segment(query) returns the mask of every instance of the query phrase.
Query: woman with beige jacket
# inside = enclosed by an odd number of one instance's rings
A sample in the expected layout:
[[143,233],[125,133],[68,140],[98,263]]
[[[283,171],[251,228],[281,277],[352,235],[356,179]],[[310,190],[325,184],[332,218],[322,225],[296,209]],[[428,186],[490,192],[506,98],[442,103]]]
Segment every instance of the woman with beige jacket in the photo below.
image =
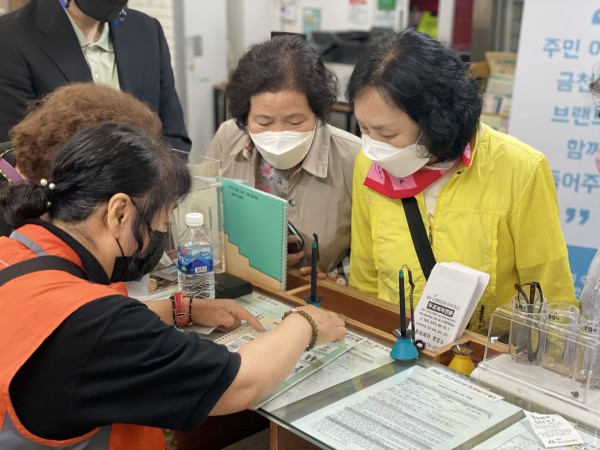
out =
[[207,156],[220,159],[224,177],[247,180],[252,186],[289,201],[289,221],[299,232],[306,243],[303,250],[288,254],[288,266],[299,266],[307,274],[310,270],[310,243],[313,233],[317,233],[319,240],[319,271],[340,273],[350,249],[350,231],[352,176],[354,159],[360,148],[360,138],[325,123],[336,99],[336,78],[324,65],[317,53],[300,35],[283,35],[253,46],[243,55],[229,79],[225,94],[232,119],[222,124],[210,144]]

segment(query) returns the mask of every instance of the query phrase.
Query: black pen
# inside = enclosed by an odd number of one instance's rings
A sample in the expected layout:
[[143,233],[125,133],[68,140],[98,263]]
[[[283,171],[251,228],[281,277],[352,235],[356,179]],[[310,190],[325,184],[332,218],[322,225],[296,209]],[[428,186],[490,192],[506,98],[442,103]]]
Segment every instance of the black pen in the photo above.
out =
[[410,288],[409,300],[410,308],[411,325],[412,333],[412,337],[413,343],[417,343],[416,336],[416,326],[414,318],[413,294],[415,286],[413,281],[411,269],[407,267],[408,276],[408,280]]
[[317,297],[316,293],[317,289],[317,263],[319,259],[318,238],[317,234],[313,233],[312,251],[311,260],[311,281],[310,300],[313,304],[317,302]]
[[402,269],[400,269],[399,274],[399,292],[400,314],[400,334],[403,338],[407,337],[406,328],[406,311],[405,300],[404,277],[404,273]]

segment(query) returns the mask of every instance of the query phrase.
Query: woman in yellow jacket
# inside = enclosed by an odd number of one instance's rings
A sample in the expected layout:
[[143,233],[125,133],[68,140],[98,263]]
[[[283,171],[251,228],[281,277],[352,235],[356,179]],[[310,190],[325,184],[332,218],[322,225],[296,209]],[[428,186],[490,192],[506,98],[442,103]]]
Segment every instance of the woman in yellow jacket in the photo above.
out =
[[539,281],[549,301],[575,302],[566,246],[561,232],[555,187],[547,160],[543,154],[512,137],[495,131],[479,121],[482,104],[478,81],[470,78],[468,69],[453,50],[416,31],[407,30],[381,38],[358,63],[349,82],[348,95],[363,135],[363,148],[357,157],[354,167],[350,285],[392,302],[398,302],[398,271],[404,263],[411,267],[416,286],[414,297],[419,299],[426,281],[408,225],[403,203],[414,197],[419,210],[414,215],[422,218],[426,245],[431,246],[436,262],[454,261],[490,274],[490,281],[468,326],[472,330],[485,333],[492,313],[497,306],[509,303],[515,292],[514,284]]

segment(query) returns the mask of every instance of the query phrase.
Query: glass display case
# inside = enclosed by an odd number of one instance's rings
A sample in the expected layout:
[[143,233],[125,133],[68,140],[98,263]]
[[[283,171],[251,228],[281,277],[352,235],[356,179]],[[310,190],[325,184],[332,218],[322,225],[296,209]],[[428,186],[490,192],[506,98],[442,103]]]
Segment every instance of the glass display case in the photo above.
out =
[[[280,427],[321,448],[330,449],[361,449],[414,448],[447,449],[544,448],[536,440],[525,418],[525,411],[549,414],[556,412],[564,415],[561,409],[550,409],[540,405],[533,399],[525,399],[516,394],[509,393],[453,371],[433,361],[420,359],[410,364],[393,362],[277,410],[260,412]],[[588,450],[600,448],[600,416],[596,415],[596,424],[585,423],[566,417],[585,440]],[[518,447],[510,445],[524,439],[529,441],[529,447]],[[286,448],[284,439],[279,439],[281,448]]]

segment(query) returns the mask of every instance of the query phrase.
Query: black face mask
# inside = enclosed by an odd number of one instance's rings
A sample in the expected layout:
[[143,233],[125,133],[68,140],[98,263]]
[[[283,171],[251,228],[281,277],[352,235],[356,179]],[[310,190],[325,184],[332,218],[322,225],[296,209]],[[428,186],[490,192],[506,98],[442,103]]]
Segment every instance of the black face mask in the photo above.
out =
[[74,0],[79,9],[88,16],[100,22],[109,22],[116,18],[127,4],[127,0]]
[[110,280],[112,282],[125,282],[134,281],[149,273],[155,268],[163,254],[165,249],[167,233],[158,231],[152,231],[152,235],[149,243],[144,255],[139,255],[135,257],[129,256],[125,256],[118,240],[117,243],[121,250],[122,256],[115,258],[115,265]]

